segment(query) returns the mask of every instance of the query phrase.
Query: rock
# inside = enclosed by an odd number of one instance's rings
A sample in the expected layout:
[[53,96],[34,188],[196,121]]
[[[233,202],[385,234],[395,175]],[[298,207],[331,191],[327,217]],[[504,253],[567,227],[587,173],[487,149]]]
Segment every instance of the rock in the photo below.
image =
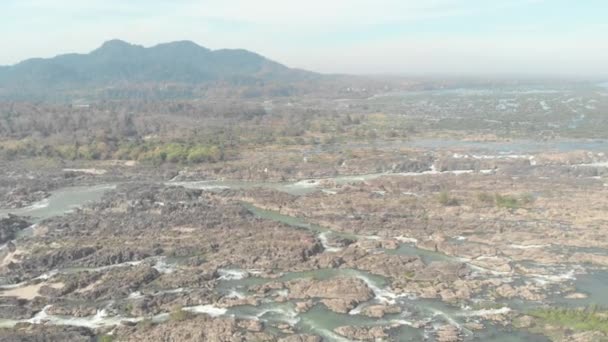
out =
[[530,316],[526,315],[525,315],[518,317],[513,320],[513,326],[517,328],[529,328],[533,326],[534,324],[534,318]]
[[368,250],[355,246],[351,246],[342,252],[342,258],[344,261],[344,266],[372,272],[379,275],[399,279],[405,278],[408,274],[416,274],[426,266],[418,256],[396,255],[391,255],[383,253],[374,253]]
[[378,326],[369,328],[364,327],[343,326],[333,329],[338,334],[353,340],[372,341],[378,339],[382,339],[388,337],[388,335],[386,332],[386,328]]
[[[79,265],[90,267],[96,267],[112,265],[143,260],[155,254],[153,251],[147,249],[131,248],[126,248],[122,246],[118,247],[105,248],[98,250],[94,250],[94,254],[87,254],[85,258],[79,261]],[[80,260],[80,257],[76,258]]]
[[416,272],[413,279],[417,281],[435,281],[439,279],[446,281],[455,281],[469,274],[470,272],[464,263],[449,262],[439,261],[434,261],[436,262],[431,262],[428,266]]
[[67,306],[69,305],[53,305],[46,309],[46,312],[51,315],[82,317],[92,316],[97,313],[98,309],[93,306],[79,305]]
[[271,282],[256,286],[254,286],[250,287],[250,290],[255,292],[259,294],[265,294],[275,290],[282,290],[286,287],[283,283],[279,282]]
[[27,324],[19,324],[13,328],[0,329],[0,341],[7,342],[41,341],[53,341],[88,342],[94,341],[96,334],[91,330],[86,328],[66,326],[31,324],[25,323]]
[[508,259],[500,257],[480,257],[472,261],[472,264],[484,268],[494,271],[499,272],[503,272],[507,273],[512,271],[512,268]]
[[319,268],[337,268],[341,266],[344,262],[343,258],[332,253],[322,253],[316,260]]
[[322,299],[321,301],[326,307],[332,311],[339,313],[347,313],[358,305],[358,301],[351,299],[333,298],[335,299]]
[[457,342],[463,340],[462,334],[458,328],[452,325],[445,325],[438,328],[436,332],[436,337],[438,342]]
[[10,253],[14,253],[16,251],[16,247],[14,243],[11,241],[10,240],[7,244],[7,248]]
[[569,337],[568,341],[577,342],[597,342],[606,341],[607,335],[604,333],[597,331],[586,331],[588,332],[583,332],[575,333],[570,336]]
[[280,339],[279,337],[278,342],[322,342],[323,340],[320,336],[306,335],[293,335],[281,338]]
[[261,321],[257,320],[243,320],[238,323],[239,327],[240,327],[249,331],[255,332],[259,332],[263,331],[264,327],[263,323]]
[[464,281],[459,280],[455,282],[454,283],[454,287],[456,287],[455,298],[458,300],[463,300],[470,299],[472,295],[473,290],[470,288],[468,283]]
[[428,299],[437,298],[438,296],[438,289],[432,286],[427,286],[423,288],[422,287],[420,294],[418,295],[422,298]]
[[150,266],[145,264],[141,264],[136,266],[115,268],[108,271],[104,276],[97,280],[88,283],[87,287],[78,291],[77,295],[86,299],[93,299],[97,300],[119,298],[123,298],[136,290],[141,286],[149,283],[158,278],[160,274],[157,270]]
[[218,301],[218,306],[223,307],[228,307],[241,306],[246,305],[255,306],[259,305],[259,301],[258,299],[254,297],[236,298],[229,298],[223,297],[219,303]]
[[399,243],[398,241],[394,240],[383,240],[382,243],[382,248],[390,250],[394,250],[398,248],[400,244]]
[[453,290],[449,289],[444,289],[439,292],[440,299],[441,298],[443,301],[448,302],[453,302],[457,300],[457,297]]
[[356,278],[337,277],[332,279],[319,281],[311,279],[299,279],[285,283],[285,287],[289,290],[289,299],[303,299],[320,298],[323,303],[329,308],[337,312],[343,313],[347,312],[362,302],[370,300],[374,295],[372,291],[363,280]]
[[242,324],[253,329],[257,329],[260,327],[255,323],[248,323],[238,322],[233,319],[223,318],[212,318],[205,315],[200,315],[189,319],[177,321],[170,321],[141,328],[139,323],[136,327],[122,326],[117,327],[114,332],[115,340],[120,341],[136,342],[169,341],[191,342],[206,341],[271,341],[272,337],[262,332],[257,332],[248,330],[240,326]]
[[284,333],[289,334],[293,333],[293,329],[291,325],[284,323],[282,323],[277,325],[277,328],[280,330]]
[[313,304],[312,300],[308,300],[310,301],[296,302],[295,307],[296,305],[295,309],[298,313],[302,313],[306,312],[312,308]]
[[591,253],[575,253],[569,258],[569,262],[579,264],[590,264],[604,266],[608,266],[608,255],[603,255]]
[[5,208],[14,209],[23,208],[31,205],[37,202],[41,201],[50,196],[50,193],[41,188],[48,188],[49,184],[33,184],[14,187],[8,191],[8,189],[0,187],[1,192],[0,195],[0,207]]
[[136,322],[128,320],[124,320],[120,322],[121,325],[130,326],[135,326],[139,323],[137,322]]
[[356,240],[340,237],[331,237],[328,242],[330,243],[330,245],[341,248],[344,248],[354,243],[355,243]]
[[430,322],[426,321],[416,321],[412,323],[412,327],[416,329],[421,329],[430,324]]
[[529,285],[514,287],[508,284],[503,284],[496,288],[496,294],[504,298],[513,298],[517,297],[528,300],[534,300],[534,301],[543,299],[544,295],[541,294],[536,287]]
[[476,330],[480,330],[484,329],[484,325],[482,323],[474,322],[468,322],[470,323],[466,323],[465,326],[467,329],[475,331]]
[[58,268],[59,266],[68,267],[70,263],[88,256],[96,252],[97,248],[89,246],[84,247],[78,246],[72,246],[59,249],[52,249],[38,255],[33,255],[19,264],[19,267],[23,269],[40,269],[42,274],[54,268]]
[[394,314],[401,313],[401,307],[394,305],[371,305],[366,307],[361,310],[361,314],[369,317],[376,318],[381,318],[385,316],[383,315],[390,314]]
[[17,232],[26,228],[32,224],[25,218],[14,215],[10,214],[9,213],[8,217],[0,219],[0,244],[3,244],[15,238]]
[[569,299],[583,299],[588,298],[588,295],[584,293],[580,293],[574,292],[576,293],[571,293],[565,296],[564,298]]
[[40,305],[36,305],[36,303],[25,303],[28,301],[13,297],[2,297],[1,299],[2,305],[0,305],[0,319],[11,319],[15,320],[31,318],[35,312],[40,311],[45,304],[46,303],[40,303]]
[[517,292],[517,296],[526,300],[533,301],[539,301],[547,297],[542,293],[541,294],[541,290],[534,286],[530,285],[524,285],[526,286],[521,286],[516,288]]
[[445,236],[441,235],[442,234],[438,234],[418,242],[416,246],[417,247],[423,249],[434,251],[436,252],[439,251],[438,246],[444,242],[446,240]]
[[496,293],[500,296],[504,298],[512,298],[516,296],[516,292],[514,288],[509,284],[504,284],[496,288]]

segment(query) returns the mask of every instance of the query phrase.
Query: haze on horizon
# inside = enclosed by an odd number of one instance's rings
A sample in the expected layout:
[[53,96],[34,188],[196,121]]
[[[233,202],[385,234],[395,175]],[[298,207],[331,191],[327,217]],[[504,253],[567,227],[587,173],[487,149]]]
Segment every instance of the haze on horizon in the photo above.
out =
[[248,1],[188,0],[163,1],[155,0],[92,0],[84,2],[77,0],[5,0],[0,6],[3,16],[0,26],[0,37],[3,44],[0,65],[13,64],[31,57],[48,57],[71,52],[86,53],[98,47],[104,41],[116,38],[146,46],[177,40],[190,40],[209,48],[242,48],[254,51],[292,67],[328,73],[378,74],[383,73],[412,74],[490,74],[545,75],[608,78],[608,47],[606,43],[608,3],[601,0],[591,0],[574,3],[566,0],[459,1],[455,0],[335,0],[329,1],[313,0],[298,2],[275,0]]

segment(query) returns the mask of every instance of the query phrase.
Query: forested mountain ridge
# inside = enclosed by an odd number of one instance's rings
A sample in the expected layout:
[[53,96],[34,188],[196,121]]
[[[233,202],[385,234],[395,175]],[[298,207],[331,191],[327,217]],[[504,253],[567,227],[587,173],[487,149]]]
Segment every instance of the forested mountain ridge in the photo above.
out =
[[12,66],[0,66],[0,99],[54,98],[71,95],[113,97],[131,97],[135,94],[148,93],[152,96],[160,90],[165,90],[161,97],[191,97],[195,95],[197,87],[206,87],[220,85],[224,87],[267,87],[269,83],[278,83],[285,84],[319,78],[318,74],[311,72],[289,68],[253,52],[240,49],[211,50],[189,41],[181,41],[161,44],[148,48],[118,40],[112,40],[106,42],[99,48],[87,54],[66,54],[47,59],[36,58],[27,60]]

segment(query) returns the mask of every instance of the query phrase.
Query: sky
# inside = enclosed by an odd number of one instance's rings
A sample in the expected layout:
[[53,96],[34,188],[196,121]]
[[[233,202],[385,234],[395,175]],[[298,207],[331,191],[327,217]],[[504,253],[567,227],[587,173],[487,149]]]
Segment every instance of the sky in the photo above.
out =
[[0,0],[0,65],[12,64],[31,57],[49,57],[68,52],[88,53],[109,39],[119,39],[146,46],[177,40],[191,40],[210,49],[243,48],[254,51],[289,66],[327,73],[380,74],[502,74],[575,76],[580,77],[608,75],[608,0],[257,0]]

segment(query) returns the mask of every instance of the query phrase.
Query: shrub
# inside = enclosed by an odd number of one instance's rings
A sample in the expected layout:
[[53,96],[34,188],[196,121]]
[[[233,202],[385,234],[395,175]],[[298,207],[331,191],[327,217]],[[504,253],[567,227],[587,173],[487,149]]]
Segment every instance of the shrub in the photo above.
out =
[[148,318],[143,320],[138,323],[138,327],[140,327],[145,330],[149,329],[150,328],[154,325],[153,321],[150,319]]
[[516,209],[520,207],[520,205],[519,200],[515,197],[507,195],[503,195],[497,194],[495,196],[495,202],[497,207],[511,209]]
[[206,147],[208,146],[196,146],[188,150],[187,162],[191,163],[212,162],[218,162],[221,158],[221,152],[217,146]]
[[415,271],[409,270],[410,271],[406,271],[404,275],[406,279],[413,279],[415,276]]
[[578,331],[600,331],[604,333],[608,333],[608,312],[599,310],[596,305],[581,309],[565,308],[546,308],[534,310],[528,314],[543,321]]
[[521,196],[520,200],[523,206],[524,205],[528,205],[534,202],[535,200],[535,198],[533,194],[527,193]]
[[114,340],[113,336],[109,335],[101,335],[103,336],[99,336],[97,339],[98,342],[112,342]]
[[177,308],[170,313],[170,320],[173,321],[183,321],[192,318],[193,314],[180,308]]
[[460,204],[459,200],[455,197],[451,197],[449,193],[447,192],[441,192],[439,195],[438,200],[441,205],[446,206],[456,206]]
[[486,192],[481,192],[483,193],[478,193],[477,196],[478,201],[483,203],[488,204],[494,205],[494,196]]

